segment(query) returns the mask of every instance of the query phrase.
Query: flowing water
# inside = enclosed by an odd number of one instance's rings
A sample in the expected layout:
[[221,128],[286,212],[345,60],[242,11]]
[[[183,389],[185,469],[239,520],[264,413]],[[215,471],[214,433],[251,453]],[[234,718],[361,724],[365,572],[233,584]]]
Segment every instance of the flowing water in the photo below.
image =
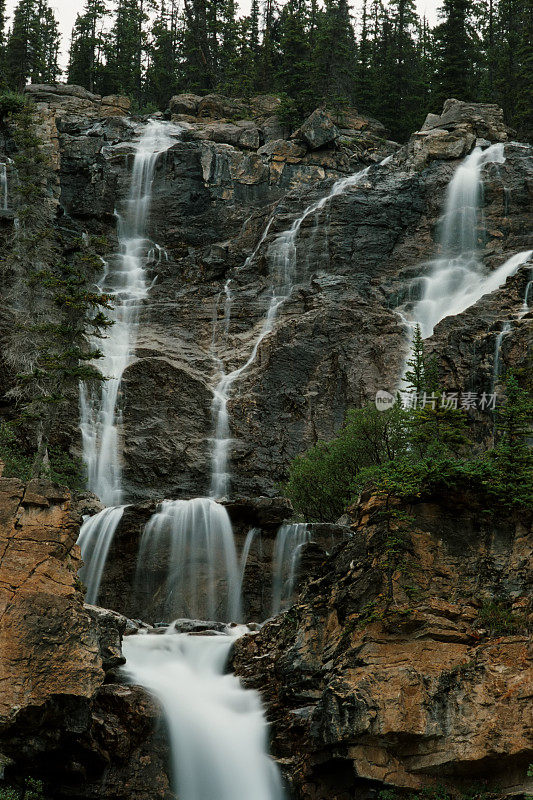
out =
[[500,354],[503,338],[511,331],[511,324],[507,321],[503,325],[502,330],[497,335],[495,345],[494,360],[491,391],[493,392],[496,385],[501,374],[501,365]]
[[122,518],[125,506],[107,507],[95,515],[85,519],[81,528],[78,540],[84,564],[79,573],[80,577],[87,589],[85,599],[86,603],[97,604],[100,585],[109,550],[119,523]]
[[8,186],[7,165],[4,163],[0,163],[0,200],[1,206],[3,210],[8,210]]
[[236,676],[226,673],[226,663],[235,637],[245,632],[244,628],[228,629],[227,635],[198,636],[182,634],[131,636],[124,639],[123,648],[127,661],[124,669],[131,680],[146,687],[159,700],[166,722],[170,741],[173,790],[181,800],[283,800],[284,794],[278,769],[268,755],[268,729],[259,695],[253,690],[244,690]]
[[310,530],[308,525],[304,523],[282,525],[277,534],[274,547],[273,560],[272,609],[272,614],[274,615],[285,609],[292,601],[298,576],[302,550],[303,546],[310,541]]
[[122,214],[118,216],[119,253],[104,263],[104,274],[97,287],[110,298],[114,308],[107,314],[113,322],[105,337],[96,343],[104,355],[96,364],[106,379],[98,389],[88,389],[83,383],[80,392],[81,422],[84,461],[88,471],[88,487],[108,506],[121,504],[123,498],[122,475],[120,389],[123,373],[134,357],[139,309],[148,292],[147,267],[155,246],[147,239],[146,230],[152,194],[152,184],[158,157],[175,143],[179,128],[160,122],[149,122],[136,146],[129,195]]
[[[145,526],[141,539],[138,554],[135,593],[139,607],[146,612],[158,586],[164,585],[155,599],[153,614],[157,611],[165,619],[184,617],[225,621],[240,619],[240,571],[238,565],[231,522],[225,507],[209,498],[196,498],[189,500],[165,500]],[[161,581],[161,570],[165,573]]]
[[428,273],[417,280],[417,285],[421,287],[420,298],[407,316],[401,315],[408,332],[408,351],[402,372],[402,380],[405,373],[410,355],[413,332],[416,324],[420,326],[422,337],[426,338],[432,335],[437,324],[446,317],[460,314],[475,304],[484,296],[498,289],[531,257],[532,251],[525,251],[514,255],[497,269],[487,273],[479,256],[479,245],[484,233],[479,207],[483,189],[482,168],[487,163],[505,163],[504,144],[494,144],[483,151],[476,147],[457,169],[447,189],[445,209],[440,239],[440,254],[428,266]]
[[[328,194],[307,207],[300,217],[296,219],[288,230],[278,234],[267,250],[272,264],[272,278],[271,295],[268,309],[249,357],[241,366],[226,374],[222,361],[217,357],[216,361],[221,373],[213,392],[212,411],[214,432],[211,461],[211,483],[210,492],[212,497],[223,498],[229,495],[231,476],[229,469],[229,455],[232,442],[229,420],[228,403],[233,385],[255,361],[261,343],[272,332],[280,308],[291,294],[296,276],[297,258],[297,241],[303,222],[309,217],[321,211],[331,199],[356,186],[367,176],[372,167],[367,167],[357,173],[337,181]],[[274,214],[270,219],[255,249],[245,262],[245,266],[249,265],[266,239],[274,218]],[[225,330],[229,330],[229,316],[231,312],[231,294],[225,308]],[[229,281],[226,285],[226,296],[228,297]],[[381,166],[389,161],[390,157],[382,161]]]

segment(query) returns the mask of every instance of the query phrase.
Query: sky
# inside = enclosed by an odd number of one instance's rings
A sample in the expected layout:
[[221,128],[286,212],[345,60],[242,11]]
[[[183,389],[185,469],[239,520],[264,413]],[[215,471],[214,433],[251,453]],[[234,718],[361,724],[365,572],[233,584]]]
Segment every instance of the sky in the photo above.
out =
[[[77,14],[82,8],[84,4],[84,0],[51,0],[50,4],[54,10],[57,18],[60,24],[60,29],[62,36],[61,48],[62,54],[61,63],[63,67],[68,63],[68,53],[71,31]],[[441,0],[416,0],[419,13],[426,16],[431,26],[437,22],[437,7],[441,4]],[[10,17],[18,0],[7,0],[6,6],[7,14]],[[244,12],[248,11],[250,0],[239,0],[239,6]],[[360,4],[356,1],[352,0],[351,4],[357,9]]]

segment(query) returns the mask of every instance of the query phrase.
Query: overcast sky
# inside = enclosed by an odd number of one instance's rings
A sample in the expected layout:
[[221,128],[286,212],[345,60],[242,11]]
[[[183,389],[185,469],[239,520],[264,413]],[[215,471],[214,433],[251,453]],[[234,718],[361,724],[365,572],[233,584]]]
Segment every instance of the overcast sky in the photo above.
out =
[[[62,35],[62,65],[65,66],[67,62],[71,31],[75,20],[76,15],[82,8],[84,4],[84,0],[51,0],[51,4],[60,23],[60,28]],[[435,23],[437,18],[437,7],[441,5],[441,0],[416,0],[417,6],[420,14],[424,14],[432,26]],[[7,0],[7,14],[11,16],[13,9],[17,4],[17,0]],[[247,11],[250,4],[250,0],[240,0],[238,4],[243,11]],[[357,12],[360,6],[359,0],[351,0],[351,4]]]

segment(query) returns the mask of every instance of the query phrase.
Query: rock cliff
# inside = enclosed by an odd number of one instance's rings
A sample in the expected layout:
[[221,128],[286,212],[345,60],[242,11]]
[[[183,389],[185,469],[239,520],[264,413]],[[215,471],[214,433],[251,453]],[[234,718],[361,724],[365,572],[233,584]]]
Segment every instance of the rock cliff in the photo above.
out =
[[380,498],[368,498],[354,510],[353,534],[323,565],[320,578],[309,582],[300,601],[286,613],[265,624],[261,631],[236,642],[233,665],[248,685],[258,688],[267,702],[275,752],[291,781],[296,798],[346,800],[355,796],[372,796],[379,785],[416,789],[441,785],[453,793],[464,791],[477,781],[489,791],[519,794],[527,789],[526,769],[531,759],[531,681],[533,674],[527,628],[531,621],[531,520],[484,513],[478,499],[466,496],[426,498],[405,509],[410,521],[394,525],[395,535],[403,537],[404,557],[398,559],[387,550],[387,527]]
[[[311,204],[326,197],[335,180],[374,164],[357,185],[349,186],[305,218],[296,239],[294,289],[280,309],[273,332],[262,343],[254,361],[233,386],[228,406],[233,440],[231,460],[234,494],[273,494],[292,457],[320,439],[333,436],[348,409],[372,398],[378,389],[394,390],[399,379],[407,335],[395,308],[416,299],[417,284],[435,250],[445,188],[461,157],[475,145],[508,140],[498,108],[448,101],[442,116],[433,115],[403,149],[387,141],[379,124],[349,110],[336,120],[317,112],[293,135],[276,122],[277,98],[259,97],[247,102],[215,96],[200,98],[186,94],[173,99],[169,115],[181,131],[178,142],[161,157],[156,170],[149,234],[157,244],[151,269],[153,283],[141,316],[136,360],[125,370],[122,391],[126,491],[131,499],[192,496],[207,492],[212,428],[211,404],[222,361],[226,373],[247,362],[263,324],[276,268],[276,240]],[[74,87],[29,87],[43,120],[43,132],[56,169],[58,225],[72,234],[105,238],[107,253],[117,249],[114,210],[119,210],[126,194],[133,140],[143,122],[129,116],[120,98],[98,98]],[[452,321],[441,322],[429,344],[441,358],[444,387],[483,391],[490,386],[496,335],[506,319],[516,320],[502,350],[503,364],[513,363],[526,353],[530,314],[520,315],[529,270],[523,268],[501,288]],[[484,169],[482,257],[487,269],[495,269],[514,253],[532,246],[529,223],[533,166],[529,147],[507,142],[504,164],[487,164]],[[69,434],[77,448],[76,412],[74,408]],[[224,319],[228,291],[231,296],[231,318]],[[393,153],[392,161],[380,168],[375,163]]]

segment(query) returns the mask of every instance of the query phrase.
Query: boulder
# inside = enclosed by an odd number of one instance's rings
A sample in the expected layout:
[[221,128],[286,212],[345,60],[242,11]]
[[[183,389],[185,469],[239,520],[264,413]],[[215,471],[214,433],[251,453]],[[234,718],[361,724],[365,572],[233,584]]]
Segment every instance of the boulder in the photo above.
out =
[[74,97],[93,102],[97,102],[101,100],[101,96],[97,94],[92,93],[83,87],[73,84],[55,83],[53,84],[30,84],[25,87],[25,92],[31,95],[45,96],[52,94],[67,97]]
[[105,116],[118,116],[128,114],[131,108],[131,100],[124,96],[114,95],[103,96],[101,101],[102,107],[102,114]]
[[198,104],[197,116],[206,119],[242,119],[250,115],[250,106],[240,99],[230,98],[216,94],[211,94],[203,97]]
[[171,114],[181,114],[193,116],[196,116],[199,104],[202,99],[201,96],[189,93],[177,95],[172,97],[169,102],[169,107]]
[[261,155],[271,156],[275,158],[283,159],[299,159],[305,155],[306,149],[302,144],[294,141],[280,139],[276,139],[266,143],[258,149],[258,154]]
[[340,132],[328,113],[322,109],[316,109],[305,121],[299,129],[295,132],[291,138],[302,139],[306,142],[310,149],[317,149],[335,141],[340,136]]
[[423,129],[432,130],[437,128],[452,131],[466,126],[472,130],[476,136],[487,139],[491,142],[506,142],[509,137],[509,130],[504,122],[503,110],[495,104],[470,103],[453,99],[447,99],[444,104],[443,111],[438,119],[434,119],[435,115],[429,115],[431,119],[426,118]]
[[455,159],[464,157],[472,148],[476,137],[466,126],[449,131],[438,128],[414,134],[414,154],[417,164],[421,167],[431,160],[436,159]]

